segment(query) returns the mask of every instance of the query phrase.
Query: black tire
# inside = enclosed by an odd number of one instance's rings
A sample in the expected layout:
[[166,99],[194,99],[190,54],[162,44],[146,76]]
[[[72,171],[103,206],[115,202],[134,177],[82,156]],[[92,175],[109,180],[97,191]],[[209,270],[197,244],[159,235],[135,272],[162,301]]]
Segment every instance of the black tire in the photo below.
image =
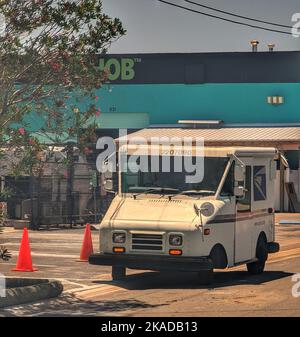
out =
[[124,279],[126,276],[126,268],[121,266],[112,266],[112,279],[116,281],[118,281]]
[[257,275],[263,273],[265,266],[265,264],[268,258],[268,255],[267,244],[263,238],[260,238],[257,244],[256,253],[256,258],[259,259],[255,262],[249,263],[247,265],[247,269],[250,274]]
[[214,270],[215,269],[224,269],[226,268],[228,264],[227,259],[227,255],[225,250],[224,247],[219,244],[218,244],[214,246],[209,256],[212,261]]
[[211,270],[201,271],[198,273],[199,283],[201,285],[211,285],[213,283],[214,277],[214,273],[212,268]]

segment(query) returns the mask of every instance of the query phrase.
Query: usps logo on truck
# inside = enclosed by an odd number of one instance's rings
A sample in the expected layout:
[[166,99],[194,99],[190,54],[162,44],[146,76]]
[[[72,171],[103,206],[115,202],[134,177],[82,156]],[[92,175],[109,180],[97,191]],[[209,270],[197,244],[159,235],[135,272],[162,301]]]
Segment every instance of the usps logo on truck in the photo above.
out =
[[253,175],[254,195],[254,201],[259,201],[266,200],[267,196],[266,195],[266,167],[264,166],[254,166],[253,171]]

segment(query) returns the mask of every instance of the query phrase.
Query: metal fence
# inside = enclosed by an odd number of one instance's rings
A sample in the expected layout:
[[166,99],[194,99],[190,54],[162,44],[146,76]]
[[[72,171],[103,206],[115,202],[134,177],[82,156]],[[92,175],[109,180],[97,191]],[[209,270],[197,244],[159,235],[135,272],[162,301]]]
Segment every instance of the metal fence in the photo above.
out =
[[92,164],[85,162],[78,162],[73,164],[71,169],[59,169],[55,168],[55,164],[42,175],[38,177],[23,176],[15,178],[9,176],[5,178],[5,188],[9,190],[10,195],[7,201],[7,219],[26,220],[31,221],[31,226],[35,227],[64,224],[70,224],[71,226],[75,224],[98,223],[105,213],[111,201],[113,196],[105,193],[101,186],[101,176],[95,169]]

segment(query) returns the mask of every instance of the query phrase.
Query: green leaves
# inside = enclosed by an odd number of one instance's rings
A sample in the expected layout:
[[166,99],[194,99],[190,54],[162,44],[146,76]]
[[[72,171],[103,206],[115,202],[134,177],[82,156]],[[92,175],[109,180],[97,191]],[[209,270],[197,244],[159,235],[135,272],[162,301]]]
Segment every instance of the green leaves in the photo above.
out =
[[[38,153],[42,150],[38,140],[30,141],[30,135],[32,131],[47,135],[51,134],[53,139],[70,138],[79,137],[83,125],[95,128],[94,122],[100,108],[99,103],[91,102],[91,97],[95,89],[99,89],[106,80],[108,74],[96,66],[96,54],[105,53],[112,42],[124,35],[125,31],[119,19],[111,18],[102,12],[102,4],[100,0],[75,0],[70,1],[44,0],[6,0],[0,2],[0,13],[4,14],[6,21],[6,30],[0,38],[0,147],[22,148],[24,159],[21,164],[23,169],[33,170],[39,165]],[[30,121],[36,121],[34,116],[38,116],[39,129],[34,129]],[[19,128],[27,129],[25,134],[20,134]]]

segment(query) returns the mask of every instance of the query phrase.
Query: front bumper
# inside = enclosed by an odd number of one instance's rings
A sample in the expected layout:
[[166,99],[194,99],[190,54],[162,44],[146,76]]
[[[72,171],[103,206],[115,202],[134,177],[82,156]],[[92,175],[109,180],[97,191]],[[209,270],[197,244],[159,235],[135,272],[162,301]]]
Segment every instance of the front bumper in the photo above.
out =
[[213,269],[213,265],[211,260],[207,257],[188,257],[160,256],[148,255],[126,254],[109,254],[100,253],[96,254],[92,254],[89,259],[89,263],[95,265],[99,265],[120,266],[133,269],[146,269],[158,271],[172,271],[170,270],[177,271],[198,272],[200,271]]

